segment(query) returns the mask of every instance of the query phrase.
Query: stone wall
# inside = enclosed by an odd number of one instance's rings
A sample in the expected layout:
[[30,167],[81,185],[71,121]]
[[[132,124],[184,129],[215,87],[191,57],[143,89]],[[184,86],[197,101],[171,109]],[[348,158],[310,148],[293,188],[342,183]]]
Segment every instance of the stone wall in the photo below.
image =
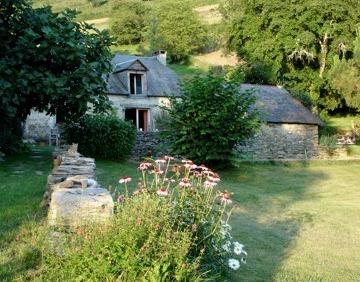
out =
[[24,138],[28,139],[32,139],[36,141],[48,141],[50,132],[50,129],[55,127],[56,123],[56,117],[54,116],[50,116],[43,112],[40,112],[32,110],[30,114],[27,118],[23,126],[23,134]]
[[299,160],[317,158],[318,154],[318,125],[294,124],[281,124],[269,123],[261,126],[259,132],[253,137],[246,141],[244,144],[237,146],[236,151],[237,156],[242,159],[255,160],[271,160],[294,159]]
[[159,132],[137,132],[134,148],[132,152],[132,158],[137,159],[145,157],[152,157],[168,155],[169,153],[169,145],[165,140],[161,138]]
[[54,153],[54,168],[52,172],[48,177],[46,189],[44,196],[43,205],[48,206],[48,222],[50,226],[65,227],[76,227],[96,223],[106,223],[113,215],[114,205],[113,200],[109,192],[105,189],[101,188],[95,180],[95,161],[91,158],[86,158],[77,153],[77,145],[69,148],[57,149]]

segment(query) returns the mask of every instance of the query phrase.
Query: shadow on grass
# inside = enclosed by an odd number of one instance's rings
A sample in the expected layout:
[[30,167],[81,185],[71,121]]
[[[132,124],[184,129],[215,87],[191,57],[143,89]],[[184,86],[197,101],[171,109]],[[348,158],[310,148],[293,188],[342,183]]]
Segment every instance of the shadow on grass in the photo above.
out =
[[28,247],[27,242],[22,242],[31,238],[33,229],[36,228],[36,224],[42,221],[46,215],[46,211],[40,207],[40,204],[45,190],[46,180],[52,165],[51,148],[46,147],[42,148],[35,147],[31,152],[9,158],[0,164],[0,232],[0,281],[11,281],[16,276],[34,267],[38,263],[36,250]]
[[221,188],[227,189],[234,193],[233,197],[235,204],[231,222],[234,238],[245,245],[248,252],[248,263],[238,273],[229,273],[227,278],[232,281],[273,281],[279,268],[286,259],[293,246],[295,239],[303,226],[312,223],[313,217],[312,211],[292,209],[292,206],[299,202],[317,197],[310,189],[320,182],[327,179],[327,175],[321,172],[308,169],[312,164],[304,162],[298,162],[289,164],[259,163],[241,163],[238,168],[225,171],[221,173],[222,179]]

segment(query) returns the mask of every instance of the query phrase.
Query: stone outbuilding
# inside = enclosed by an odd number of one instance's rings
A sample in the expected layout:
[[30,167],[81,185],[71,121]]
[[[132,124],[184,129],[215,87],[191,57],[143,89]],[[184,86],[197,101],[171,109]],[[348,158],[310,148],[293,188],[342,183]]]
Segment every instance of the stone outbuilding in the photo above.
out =
[[306,159],[317,158],[319,153],[318,148],[318,128],[322,125],[322,121],[298,101],[291,96],[288,91],[280,87],[263,85],[242,84],[240,89],[245,90],[253,89],[256,100],[254,107],[259,113],[260,117],[263,122],[259,131],[251,138],[241,145],[237,147],[237,153],[241,158],[253,160],[268,160],[291,159]]

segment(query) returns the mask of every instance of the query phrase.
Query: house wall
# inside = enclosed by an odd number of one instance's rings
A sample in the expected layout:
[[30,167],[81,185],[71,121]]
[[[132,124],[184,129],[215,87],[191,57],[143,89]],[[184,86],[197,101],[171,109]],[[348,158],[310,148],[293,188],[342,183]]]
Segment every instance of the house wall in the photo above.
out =
[[158,128],[156,124],[156,120],[162,113],[161,106],[169,106],[170,102],[168,97],[149,97],[145,96],[141,97],[136,96],[112,95],[107,95],[117,109],[117,114],[121,119],[125,119],[125,108],[134,108],[149,109],[149,122],[148,127],[149,131],[156,131]]
[[54,116],[50,116],[43,112],[40,112],[32,110],[30,114],[24,123],[23,128],[23,137],[29,139],[33,139],[36,141],[48,141],[49,136],[50,132],[50,129],[55,127],[56,123],[56,117]]
[[292,124],[281,124],[269,123],[261,126],[260,131],[242,145],[237,146],[236,153],[241,159],[258,160],[270,160],[293,159],[304,159],[317,158],[319,154],[318,145],[318,125]]

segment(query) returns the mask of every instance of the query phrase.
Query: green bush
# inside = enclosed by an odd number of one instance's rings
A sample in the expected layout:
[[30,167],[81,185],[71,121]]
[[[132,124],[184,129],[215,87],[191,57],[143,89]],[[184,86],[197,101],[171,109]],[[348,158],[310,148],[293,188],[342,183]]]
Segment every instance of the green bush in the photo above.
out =
[[173,99],[171,107],[168,111],[170,116],[167,122],[167,133],[172,140],[173,148],[175,153],[189,158],[197,162],[202,162],[210,164],[226,164],[232,156],[233,148],[236,143],[243,141],[251,135],[259,127],[259,119],[256,111],[249,110],[255,100],[250,91],[241,92],[238,83],[229,81],[222,77],[216,77],[209,75],[205,77],[196,77],[186,82],[182,88],[182,98],[178,100]]
[[69,123],[64,126],[64,136],[67,143],[78,143],[79,152],[87,156],[104,159],[113,159],[124,160],[129,156],[133,147],[136,134],[136,130],[133,125],[114,116],[98,115],[85,115],[77,121]]

